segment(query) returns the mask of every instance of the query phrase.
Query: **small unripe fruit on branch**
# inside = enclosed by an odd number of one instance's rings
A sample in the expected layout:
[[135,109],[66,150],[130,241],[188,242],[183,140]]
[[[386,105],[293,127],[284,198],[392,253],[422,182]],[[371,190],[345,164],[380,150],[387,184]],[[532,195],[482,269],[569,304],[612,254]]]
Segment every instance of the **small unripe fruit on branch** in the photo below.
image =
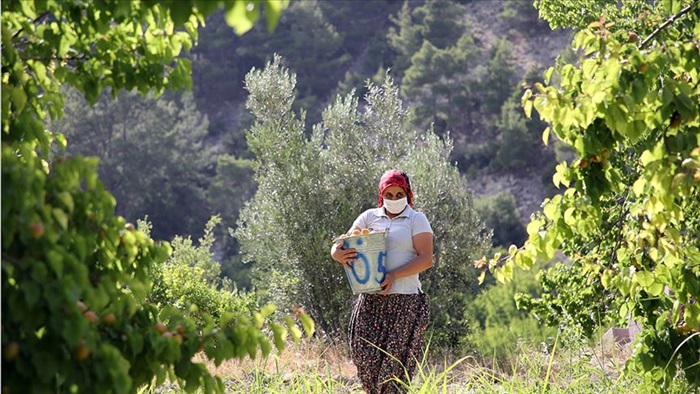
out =
[[93,311],[87,310],[89,311],[84,312],[83,316],[91,323],[97,323],[98,319],[98,318],[97,314]]
[[29,225],[32,235],[33,239],[38,239],[42,237],[45,231],[45,229],[44,225],[40,222],[33,222]]
[[3,356],[6,361],[11,361],[15,359],[18,355],[19,353],[19,344],[16,342],[12,341],[7,344],[3,350]]
[[166,331],[167,333],[167,327],[163,322],[159,322],[155,324],[155,328],[162,336]]

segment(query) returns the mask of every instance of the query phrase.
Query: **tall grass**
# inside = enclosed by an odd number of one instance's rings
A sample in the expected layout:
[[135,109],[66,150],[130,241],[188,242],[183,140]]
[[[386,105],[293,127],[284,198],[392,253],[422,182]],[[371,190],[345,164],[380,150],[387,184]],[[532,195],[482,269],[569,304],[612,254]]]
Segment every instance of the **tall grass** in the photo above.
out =
[[[622,373],[622,367],[629,354],[629,350],[605,345],[600,343],[591,347],[582,342],[558,337],[551,349],[522,345],[504,364],[495,359],[486,360],[472,356],[458,358],[449,352],[440,354],[439,349],[428,349],[418,364],[413,380],[397,379],[397,383],[405,388],[408,394],[477,394],[588,393],[616,394],[638,392],[642,381],[640,377]],[[336,343],[328,345],[313,341],[291,346],[281,354],[253,360],[227,362],[217,367],[206,361],[214,372],[224,380],[227,393],[264,394],[362,393],[361,384],[355,375],[356,371],[346,354],[345,345]],[[144,388],[142,394],[184,394],[173,382],[154,388]],[[670,391],[676,393],[688,393],[688,388],[683,381],[676,381]]]

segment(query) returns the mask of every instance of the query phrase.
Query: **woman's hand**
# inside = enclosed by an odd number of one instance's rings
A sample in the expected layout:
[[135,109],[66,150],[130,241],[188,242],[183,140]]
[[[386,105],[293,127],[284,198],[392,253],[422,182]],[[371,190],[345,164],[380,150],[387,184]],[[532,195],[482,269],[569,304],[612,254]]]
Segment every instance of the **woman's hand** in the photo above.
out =
[[356,249],[352,248],[344,249],[343,246],[343,242],[339,242],[333,245],[331,252],[331,257],[336,261],[343,264],[350,269],[350,263],[355,262],[357,258],[357,254]]
[[385,295],[389,294],[390,291],[393,285],[393,283],[396,278],[394,272],[390,272],[385,275],[385,276],[384,280],[379,284],[382,288],[382,290],[378,293]]

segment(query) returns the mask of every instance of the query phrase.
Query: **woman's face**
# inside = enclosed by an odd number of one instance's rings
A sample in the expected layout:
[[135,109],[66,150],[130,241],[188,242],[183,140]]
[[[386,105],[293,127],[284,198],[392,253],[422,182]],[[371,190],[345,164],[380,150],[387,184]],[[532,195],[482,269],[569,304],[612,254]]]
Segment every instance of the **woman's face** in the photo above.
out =
[[402,188],[398,186],[390,186],[385,189],[382,197],[389,200],[398,200],[403,198],[406,197],[406,194]]

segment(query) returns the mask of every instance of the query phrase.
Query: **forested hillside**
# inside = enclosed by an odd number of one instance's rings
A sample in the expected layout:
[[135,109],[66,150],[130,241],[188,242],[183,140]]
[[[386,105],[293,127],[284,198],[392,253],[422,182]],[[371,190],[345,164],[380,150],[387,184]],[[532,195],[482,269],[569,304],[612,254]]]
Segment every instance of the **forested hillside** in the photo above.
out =
[[212,14],[199,34],[199,43],[189,55],[192,62],[192,94],[169,93],[155,101],[124,92],[113,102],[106,95],[92,109],[77,95],[68,93],[65,119],[55,127],[69,138],[69,153],[99,156],[101,177],[118,201],[117,211],[132,221],[148,216],[156,239],[170,239],[176,234],[200,236],[208,217],[220,213],[223,222],[218,231],[218,255],[224,263],[222,272],[246,287],[249,281],[237,256],[237,240],[226,235],[226,227],[235,228],[240,207],[254,194],[253,164],[244,133],[253,120],[245,107],[246,92],[242,79],[253,68],[260,68],[276,54],[281,55],[283,64],[297,75],[294,111],[305,111],[307,132],[321,119],[321,111],[338,95],[353,92],[361,99],[366,93],[366,81],[382,82],[388,74],[398,83],[403,101],[410,111],[410,124],[420,130],[432,126],[437,134],[454,139],[453,160],[478,198],[476,204],[487,226],[494,230],[494,246],[524,241],[524,224],[545,197],[553,192],[550,181],[557,155],[556,143],[544,148],[540,135],[545,125],[536,119],[526,119],[519,104],[523,89],[540,79],[544,68],[551,66],[569,38],[566,31],[553,31],[537,18],[537,13],[530,3],[516,0],[472,1],[328,1],[292,1],[272,34],[262,20],[248,33],[240,37],[226,24],[224,11]]

